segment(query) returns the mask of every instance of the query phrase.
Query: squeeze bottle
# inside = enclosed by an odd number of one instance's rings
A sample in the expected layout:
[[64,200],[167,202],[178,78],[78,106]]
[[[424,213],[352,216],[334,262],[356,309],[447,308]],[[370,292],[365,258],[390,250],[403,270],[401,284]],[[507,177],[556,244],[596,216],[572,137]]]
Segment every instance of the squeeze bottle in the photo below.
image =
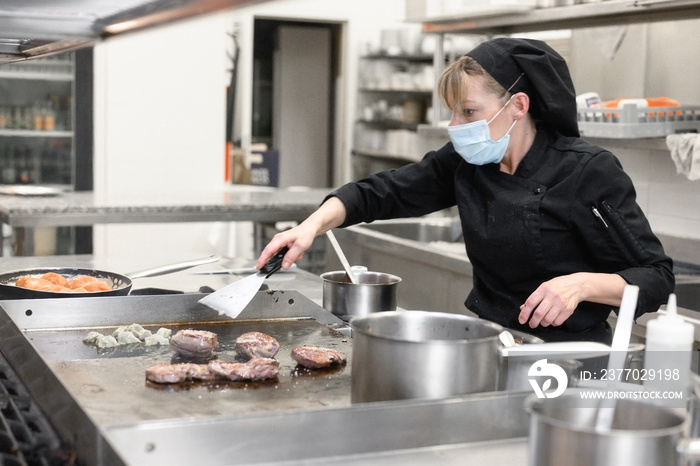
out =
[[676,295],[671,293],[666,308],[666,313],[647,322],[645,352],[644,375],[646,379],[643,384],[647,390],[670,391],[678,391],[683,392],[683,399],[668,399],[669,404],[678,404],[686,402],[689,391],[692,349],[695,334],[694,325],[686,321],[677,314]]

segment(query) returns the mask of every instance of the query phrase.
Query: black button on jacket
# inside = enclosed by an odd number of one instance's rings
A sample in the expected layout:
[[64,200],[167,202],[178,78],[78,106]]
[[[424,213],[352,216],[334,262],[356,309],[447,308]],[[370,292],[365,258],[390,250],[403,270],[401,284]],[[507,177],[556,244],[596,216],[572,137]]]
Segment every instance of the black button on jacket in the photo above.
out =
[[500,172],[497,164],[477,166],[466,163],[454,150],[451,143],[426,155],[422,161],[398,169],[380,173],[341,187],[333,193],[345,204],[347,211],[345,226],[382,219],[420,216],[456,205],[460,216],[467,253],[473,267],[474,277],[473,289],[465,301],[466,307],[481,317],[511,328],[522,330],[550,341],[582,339],[609,342],[610,334],[605,322],[610,312],[618,310],[605,305],[583,302],[562,326],[531,329],[518,323],[519,307],[541,283],[558,276],[579,272],[617,273],[629,283],[640,287],[636,316],[657,310],[673,291],[672,261],[666,254],[637,203],[634,186],[614,154],[576,138],[568,137],[540,128],[533,145],[522,161],[514,175]]

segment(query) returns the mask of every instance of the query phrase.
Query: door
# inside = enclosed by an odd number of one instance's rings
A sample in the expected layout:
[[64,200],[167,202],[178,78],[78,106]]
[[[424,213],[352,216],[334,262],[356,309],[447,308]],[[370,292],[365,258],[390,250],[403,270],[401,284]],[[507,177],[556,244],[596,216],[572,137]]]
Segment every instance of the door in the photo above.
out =
[[[331,184],[333,152],[333,120],[334,98],[333,85],[336,48],[334,44],[337,24],[258,20],[256,24],[256,78],[254,84],[254,119],[254,139],[259,142],[265,142],[279,152],[279,187],[300,186],[328,188]],[[265,47],[270,47],[269,85],[270,89],[266,91],[265,68]]]

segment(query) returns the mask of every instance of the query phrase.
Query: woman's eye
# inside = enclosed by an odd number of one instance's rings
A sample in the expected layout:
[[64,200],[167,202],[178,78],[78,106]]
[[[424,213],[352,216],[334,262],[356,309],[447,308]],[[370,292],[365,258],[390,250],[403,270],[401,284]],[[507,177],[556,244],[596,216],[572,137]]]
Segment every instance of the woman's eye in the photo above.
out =
[[470,116],[474,114],[475,110],[471,109],[464,109],[463,112],[464,115]]

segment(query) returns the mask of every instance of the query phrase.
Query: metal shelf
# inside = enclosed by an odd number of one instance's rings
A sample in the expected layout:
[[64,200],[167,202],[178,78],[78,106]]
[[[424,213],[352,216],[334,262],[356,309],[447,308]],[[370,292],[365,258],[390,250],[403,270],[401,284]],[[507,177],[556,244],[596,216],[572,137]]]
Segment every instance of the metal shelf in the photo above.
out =
[[466,17],[454,17],[447,20],[433,20],[427,19],[422,24],[423,33],[508,34],[522,32],[593,27],[621,24],[644,23],[662,21],[691,19],[700,17],[700,0],[611,0],[600,2],[558,7],[534,9],[526,12],[496,16],[474,18]]
[[409,163],[416,162],[417,160],[408,156],[395,154],[373,150],[361,149],[355,149],[352,150],[353,155],[358,156],[367,157],[375,159],[385,160],[390,161],[399,161],[403,163]]
[[73,73],[46,72],[38,71],[22,71],[0,70],[0,78],[5,79],[32,80],[57,81],[64,81],[68,82],[73,81],[74,77]]
[[411,131],[416,131],[419,123],[409,123],[398,120],[391,119],[371,120],[361,119],[357,122],[372,128],[383,130],[396,130],[405,129]]
[[401,61],[421,63],[432,63],[433,59],[433,55],[413,55],[401,54],[393,55],[386,53],[381,53],[377,54],[364,55],[359,58],[366,60],[380,60]]
[[10,129],[0,129],[0,137],[20,137],[43,138],[73,138],[73,131],[53,130],[55,131],[44,130],[11,129]]

